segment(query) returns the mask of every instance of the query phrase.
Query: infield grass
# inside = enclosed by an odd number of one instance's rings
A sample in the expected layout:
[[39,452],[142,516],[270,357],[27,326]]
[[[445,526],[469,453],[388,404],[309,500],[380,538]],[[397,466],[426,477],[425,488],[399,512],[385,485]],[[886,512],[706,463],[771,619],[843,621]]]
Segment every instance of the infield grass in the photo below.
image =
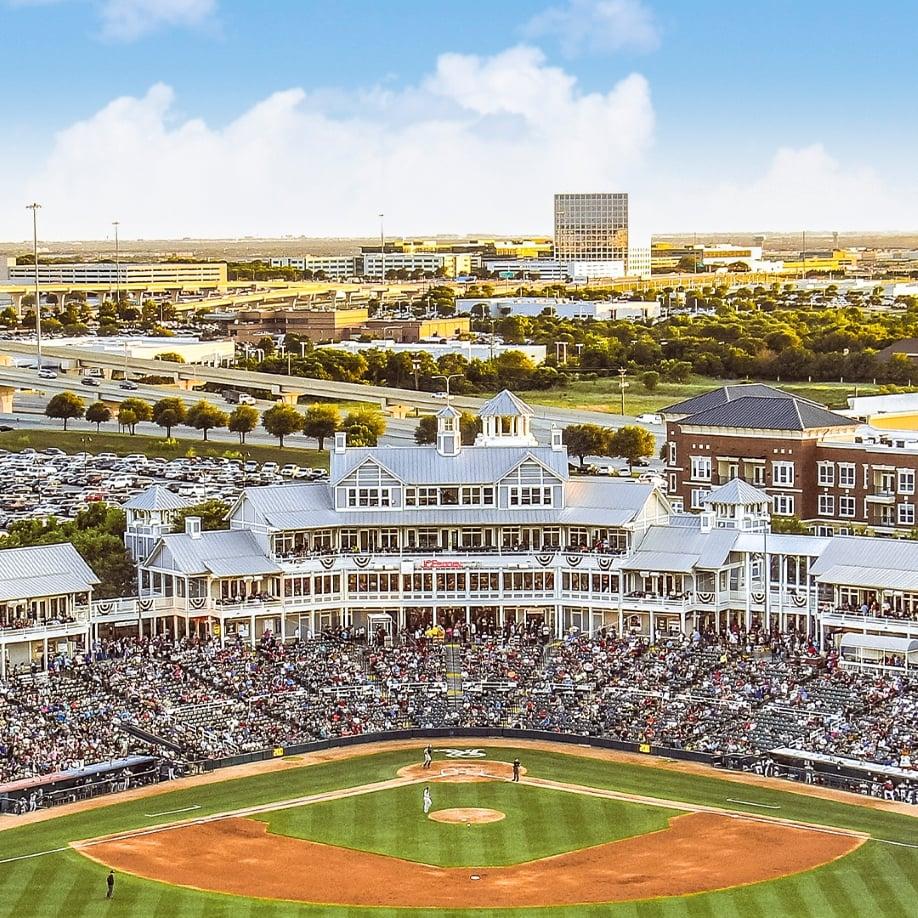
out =
[[470,826],[440,823],[423,816],[421,784],[276,811],[257,817],[267,822],[271,832],[344,847],[388,855],[437,866],[500,866],[521,863],[615,840],[665,829],[676,811],[503,782],[432,784],[433,810],[463,807],[487,808],[506,813],[502,821]]
[[[873,918],[914,918],[918,896],[918,849],[870,841],[850,855],[818,869],[772,882],[695,896],[608,905],[542,909],[455,911],[415,910],[411,918],[667,918]],[[403,910],[311,907],[292,903],[263,901],[194,891],[123,875],[118,877],[115,900],[104,900],[106,869],[74,851],[70,850],[0,865],[0,916],[98,918],[368,918],[397,918]],[[198,804],[200,816],[393,778],[398,767],[420,761],[420,743],[417,751],[390,751],[179,790],[0,832],[0,859],[54,849],[70,841],[169,822],[176,816],[151,817],[144,815]],[[518,754],[531,775],[667,799],[714,805],[761,813],[756,807],[728,802],[729,798],[781,807],[775,815],[867,831],[878,837],[918,846],[918,819],[857,806],[676,771],[578,757],[573,749],[568,753],[485,746],[489,758],[508,761]],[[553,834],[559,820],[545,820],[544,830]],[[441,808],[440,789],[437,785],[434,805]],[[460,832],[473,832],[460,827],[442,826]],[[193,850],[177,856],[195,857]]]

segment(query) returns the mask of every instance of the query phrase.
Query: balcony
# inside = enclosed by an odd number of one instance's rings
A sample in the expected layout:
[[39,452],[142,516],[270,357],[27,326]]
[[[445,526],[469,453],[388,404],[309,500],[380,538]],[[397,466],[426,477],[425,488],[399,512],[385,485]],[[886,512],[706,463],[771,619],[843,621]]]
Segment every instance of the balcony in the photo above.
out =
[[896,494],[894,490],[889,490],[881,488],[877,488],[871,493],[866,496],[867,503],[891,505],[895,503],[896,499]]
[[0,636],[5,644],[55,638],[84,633],[89,625],[88,615],[82,614],[73,621],[63,622],[52,620],[45,622],[32,622],[20,627],[0,627]]
[[894,634],[903,634],[918,638],[918,612],[911,617],[881,616],[864,615],[848,610],[835,609],[830,607],[821,612],[822,623],[826,626],[841,627],[863,631],[877,631]]

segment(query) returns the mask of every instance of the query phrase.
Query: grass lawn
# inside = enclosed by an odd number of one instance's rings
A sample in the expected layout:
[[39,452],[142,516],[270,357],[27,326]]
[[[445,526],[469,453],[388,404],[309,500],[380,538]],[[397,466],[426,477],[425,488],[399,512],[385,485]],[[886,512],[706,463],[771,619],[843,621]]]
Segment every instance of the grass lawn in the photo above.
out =
[[[849,856],[818,869],[769,883],[689,897],[589,907],[462,912],[412,910],[413,918],[624,918],[847,918],[864,915],[897,918],[913,915],[918,895],[918,849],[871,841]],[[368,909],[309,907],[291,903],[261,901],[181,889],[124,875],[118,876],[115,900],[105,901],[105,868],[67,850],[0,865],[0,916],[45,916],[192,918],[367,918]],[[387,779],[402,765],[419,762],[421,744],[416,752],[394,751],[174,791],[155,798],[124,803],[0,833],[0,859],[45,851],[66,845],[68,841],[167,822],[175,816],[145,816],[197,804],[197,816]],[[869,831],[876,837],[918,845],[918,819],[766,788],[741,786],[717,778],[582,758],[575,754],[484,747],[489,757],[508,761],[518,754],[531,775],[667,798],[725,806],[761,813],[761,808],[727,803],[729,797],[781,807],[775,815]],[[533,834],[545,832],[563,839],[568,831],[560,820],[514,814],[512,819],[531,819]],[[326,831],[379,836],[385,829],[364,824],[328,827]],[[583,831],[576,844],[588,844],[596,811],[591,811],[577,827]],[[440,831],[453,830],[473,836],[486,827],[440,826]],[[373,909],[373,918],[395,918],[406,913],[388,909]],[[435,809],[445,805],[443,785],[433,785]],[[539,838],[520,831],[520,845],[543,845]],[[419,844],[406,836],[401,852],[419,851]],[[465,794],[469,788],[504,787],[500,785],[456,785]],[[419,800],[411,798],[411,812],[416,818]],[[606,833],[622,832],[621,826],[604,826]],[[290,809],[270,816],[290,818]]]
[[[536,405],[565,408],[604,411],[614,414],[620,413],[620,393],[618,376],[573,383],[564,389],[525,391],[519,393],[524,400]],[[636,376],[629,377],[625,398],[625,413],[630,416],[656,412],[668,405],[724,385],[745,383],[749,380],[720,380],[706,377],[694,376],[684,383],[660,382],[653,392],[648,391]],[[852,396],[877,394],[880,387],[869,384],[827,383],[776,383],[772,381],[762,381],[836,409],[847,407],[847,398]]]
[[675,811],[507,783],[432,784],[433,811],[459,807],[489,808],[507,814],[503,821],[471,826],[438,823],[422,816],[422,786],[406,787],[268,813],[258,818],[268,823],[270,832],[442,866],[498,866],[523,862],[666,828]]
[[53,446],[69,453],[85,451],[92,453],[110,452],[120,455],[139,453],[152,457],[171,459],[194,455],[205,457],[218,456],[246,457],[259,462],[275,461],[281,464],[292,462],[303,466],[329,468],[328,452],[290,447],[283,448],[263,445],[241,445],[225,441],[205,441],[201,438],[174,438],[168,441],[164,437],[88,431],[67,431],[52,429],[24,429],[0,432],[0,448],[17,451],[28,448],[40,450]]

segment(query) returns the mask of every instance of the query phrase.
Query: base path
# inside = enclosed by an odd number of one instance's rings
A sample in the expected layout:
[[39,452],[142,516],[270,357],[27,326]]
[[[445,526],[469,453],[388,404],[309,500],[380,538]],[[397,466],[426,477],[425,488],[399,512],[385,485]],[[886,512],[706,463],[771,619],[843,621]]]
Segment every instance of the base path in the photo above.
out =
[[399,908],[496,908],[520,906],[553,906],[610,902],[696,893],[770,880],[816,867],[854,851],[863,839],[708,813],[691,813],[673,817],[665,830],[512,866],[443,868],[269,833],[266,823],[239,817],[173,828],[148,835],[96,843],[80,852],[110,868],[170,884],[241,896],[360,907],[383,906]]

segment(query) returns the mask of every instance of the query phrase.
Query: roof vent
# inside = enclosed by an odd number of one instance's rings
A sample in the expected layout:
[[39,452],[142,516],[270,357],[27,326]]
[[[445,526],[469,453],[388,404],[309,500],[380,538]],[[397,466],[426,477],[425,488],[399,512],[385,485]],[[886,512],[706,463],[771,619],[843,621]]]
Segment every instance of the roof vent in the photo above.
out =
[[339,431],[335,433],[334,446],[334,454],[342,454],[346,451],[347,443],[347,435],[345,431]]
[[201,517],[195,516],[188,516],[185,520],[185,532],[190,538],[195,539],[201,538],[202,528],[202,522]]

